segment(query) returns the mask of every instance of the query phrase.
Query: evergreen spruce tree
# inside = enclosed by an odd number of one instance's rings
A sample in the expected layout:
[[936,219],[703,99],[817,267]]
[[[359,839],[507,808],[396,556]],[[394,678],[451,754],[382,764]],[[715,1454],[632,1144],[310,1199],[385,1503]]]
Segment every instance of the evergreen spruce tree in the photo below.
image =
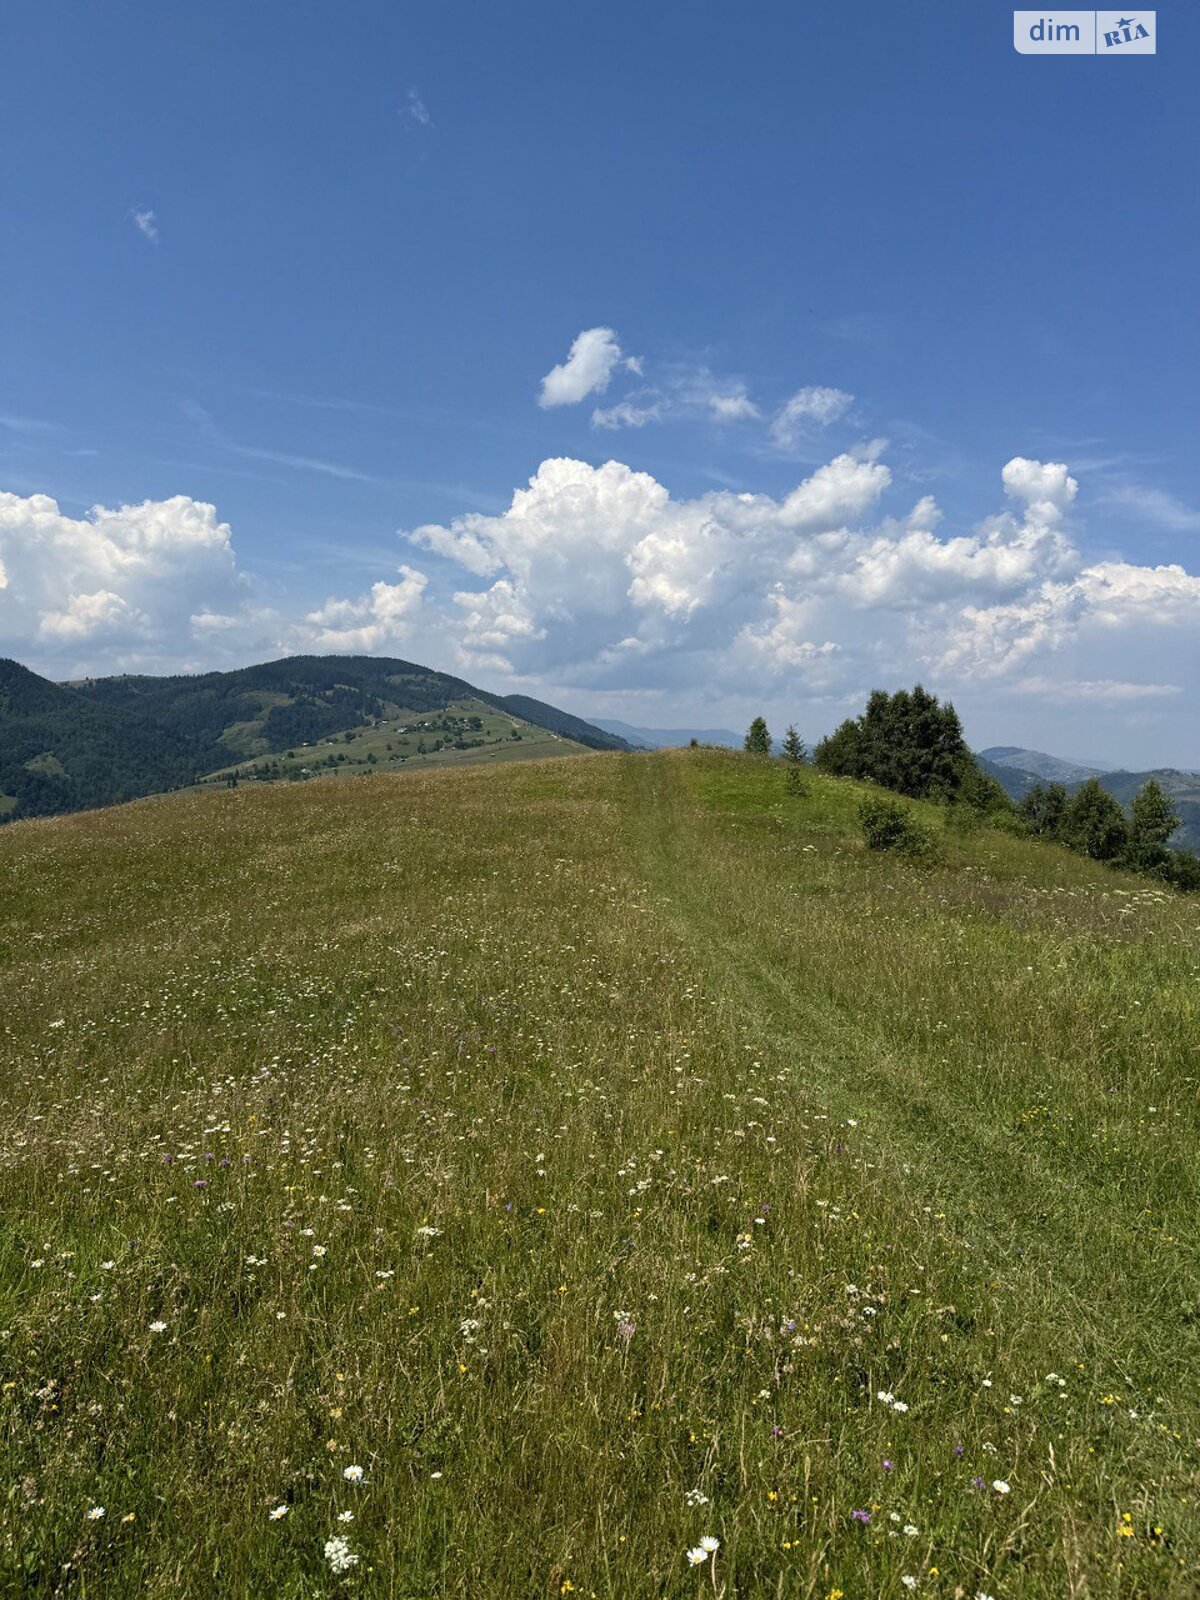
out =
[[802,764],[807,759],[807,750],[804,742],[793,725],[788,725],[782,745],[782,753],[789,762],[796,764]]
[[747,752],[759,755],[770,755],[772,744],[771,738],[765,719],[761,716],[757,716],[752,722],[745,738],[744,747]]

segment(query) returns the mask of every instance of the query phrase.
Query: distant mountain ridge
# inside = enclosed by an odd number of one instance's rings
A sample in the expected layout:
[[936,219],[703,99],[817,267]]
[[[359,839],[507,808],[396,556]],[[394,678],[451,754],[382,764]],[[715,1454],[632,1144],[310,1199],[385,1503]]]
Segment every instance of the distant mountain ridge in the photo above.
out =
[[979,756],[997,765],[1031,773],[1044,781],[1075,782],[1113,770],[1110,764],[1080,761],[1020,747],[996,746],[978,752]]
[[[450,745],[470,755],[472,746],[521,736],[519,724],[547,731],[573,748],[629,750],[625,740],[528,696],[498,696],[459,679],[398,658],[297,656],[226,672],[170,676],[125,675],[57,685],[13,661],[0,659],[0,820],[55,813],[108,804],[177,787],[300,747],[355,738],[354,731],[413,714],[442,720],[430,735],[438,750]],[[308,766],[281,771],[276,767],[257,776],[310,775]],[[502,713],[484,730],[482,713]]]

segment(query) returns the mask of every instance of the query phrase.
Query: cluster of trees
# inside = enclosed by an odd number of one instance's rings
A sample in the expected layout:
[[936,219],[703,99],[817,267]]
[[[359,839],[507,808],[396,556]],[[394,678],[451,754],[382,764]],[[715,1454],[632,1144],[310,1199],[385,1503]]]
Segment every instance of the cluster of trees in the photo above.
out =
[[[790,794],[800,795],[806,792],[802,768],[807,760],[807,747],[794,726],[789,724],[782,743],[782,754],[787,763],[787,787]],[[773,741],[764,718],[758,716],[751,724],[744,741],[744,750],[755,755],[770,756],[773,746]],[[693,746],[698,742],[692,739]]]
[[[1168,843],[1180,820],[1167,794],[1155,779],[1149,779],[1134,797],[1128,816],[1119,802],[1093,778],[1071,795],[1061,784],[1036,785],[1017,807],[997,780],[984,771],[966,743],[956,709],[918,685],[910,691],[872,691],[863,715],[847,720],[817,745],[812,757],[820,771],[870,781],[903,796],[951,804],[984,819],[1066,845],[1090,857],[1161,878],[1183,889],[1200,890],[1200,856],[1169,848]],[[745,737],[746,751],[769,756],[773,744],[764,718],[756,717]],[[806,757],[803,743],[792,726],[782,746],[792,777]],[[891,835],[900,824],[893,812],[881,813],[870,824],[885,842],[874,847],[892,849]]]
[[981,812],[999,814],[1012,811],[1012,804],[999,782],[984,773],[966,743],[959,718],[951,702],[943,704],[919,684],[912,691],[873,691],[862,716],[848,720],[818,744],[813,755],[818,768],[831,774],[869,780],[905,796],[966,805]]
[[1200,858],[1191,852],[1169,849],[1169,841],[1181,821],[1172,802],[1157,780],[1150,777],[1134,796],[1128,813],[1095,778],[1088,779],[1071,795],[1061,783],[1033,785],[1017,809],[1031,835],[1063,844],[1092,858],[1163,878],[1182,888],[1200,891]]
[[[770,756],[774,743],[764,718],[760,716],[753,719],[744,741],[744,749],[753,754]],[[788,725],[781,747],[783,757],[791,764],[803,764],[807,759],[807,748],[794,725]]]

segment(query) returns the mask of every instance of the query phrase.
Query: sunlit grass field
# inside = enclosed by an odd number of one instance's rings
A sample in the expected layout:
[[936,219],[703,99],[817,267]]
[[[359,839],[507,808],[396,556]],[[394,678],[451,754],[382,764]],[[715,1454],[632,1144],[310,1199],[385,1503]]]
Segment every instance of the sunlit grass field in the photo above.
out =
[[1045,1597],[1183,1597],[1200,1593],[1200,1108],[1197,1100],[1200,903],[994,831],[945,832],[943,861],[915,867],[863,850],[854,785],[812,775],[796,797],[775,762],[697,751],[563,760],[180,795],[0,831],[0,1406],[5,1452],[0,1594],[89,1597],[528,1596]]

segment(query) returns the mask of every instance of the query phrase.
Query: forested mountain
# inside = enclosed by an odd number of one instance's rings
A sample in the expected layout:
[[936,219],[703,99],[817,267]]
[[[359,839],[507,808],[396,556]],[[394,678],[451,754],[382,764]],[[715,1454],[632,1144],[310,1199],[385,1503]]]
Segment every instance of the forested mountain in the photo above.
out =
[[91,699],[36,675],[12,660],[0,660],[0,814],[10,817],[51,813],[123,800],[189,782],[194,773],[219,758],[216,748],[119,705]]
[[[12,661],[0,661],[0,814],[7,819],[97,806],[190,784],[209,774],[236,769],[239,764],[347,736],[390,719],[429,716],[430,743],[460,749],[467,745],[471,710],[501,712],[502,728],[490,727],[485,737],[521,739],[519,722],[593,748],[626,749],[625,742],[551,706],[522,696],[499,697],[450,675],[391,657],[294,657],[228,672],[162,677],[129,675],[56,685]],[[310,774],[312,769],[295,765],[285,775]]]

